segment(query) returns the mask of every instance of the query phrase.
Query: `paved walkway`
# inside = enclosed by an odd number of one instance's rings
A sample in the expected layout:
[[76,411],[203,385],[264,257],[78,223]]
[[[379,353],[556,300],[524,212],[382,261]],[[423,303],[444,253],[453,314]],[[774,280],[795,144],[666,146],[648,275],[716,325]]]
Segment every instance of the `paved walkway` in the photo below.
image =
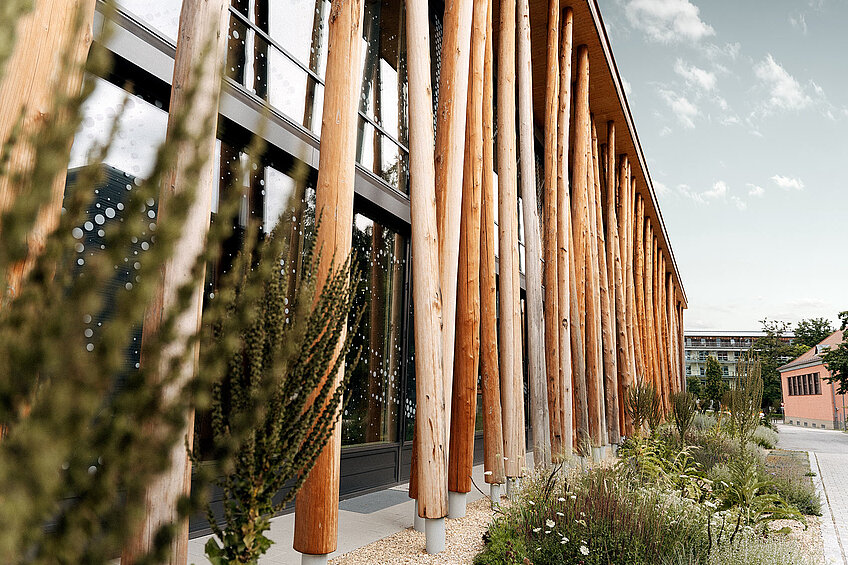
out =
[[780,439],[778,447],[785,449],[807,451],[810,457],[811,468],[817,475],[814,480],[822,500],[822,532],[824,540],[824,553],[828,564],[839,565],[848,565],[848,497],[848,436],[840,431],[811,429],[779,424]]
[[[330,555],[330,559],[396,533],[412,526],[414,513],[414,502],[408,498],[408,483],[391,488],[341,501],[339,515],[338,550]],[[292,548],[294,525],[294,513],[273,518],[269,537],[275,542],[260,561],[261,565],[299,565],[302,557]],[[204,546],[211,535],[189,540],[188,557],[188,564],[205,565],[209,563],[204,554]],[[485,484],[482,464],[474,467],[472,475],[476,485],[488,495],[488,485]],[[468,496],[468,504],[484,496],[473,487]]]

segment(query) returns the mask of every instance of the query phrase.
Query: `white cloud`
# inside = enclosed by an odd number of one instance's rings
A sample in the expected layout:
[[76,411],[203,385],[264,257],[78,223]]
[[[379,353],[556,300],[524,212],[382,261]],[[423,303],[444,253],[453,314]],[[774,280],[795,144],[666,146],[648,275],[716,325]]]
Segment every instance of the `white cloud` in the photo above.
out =
[[677,118],[684,127],[691,129],[695,127],[694,119],[699,113],[697,107],[685,97],[669,90],[661,89],[659,93],[662,98],[668,105]]
[[803,190],[805,185],[802,180],[798,178],[785,176],[781,175],[775,175],[770,178],[776,185],[782,188],[787,189]]
[[734,114],[729,115],[725,115],[720,118],[719,123],[722,125],[727,126],[732,125],[736,125],[740,123],[739,117]]
[[666,194],[668,193],[670,189],[663,183],[654,180],[653,185],[656,192],[657,193],[661,195]]
[[685,80],[688,84],[697,86],[706,91],[710,91],[716,88],[716,75],[711,72],[689,64],[678,58],[675,63],[674,71]]
[[680,184],[678,187],[678,191],[684,196],[700,204],[704,204],[706,203],[702,195],[694,190],[688,185],[684,184]]
[[803,35],[807,35],[807,24],[805,20],[805,15],[802,13],[795,16],[790,16],[789,21],[793,28],[795,28],[802,32]]
[[743,211],[747,209],[747,203],[737,196],[731,196],[730,199],[739,210]]
[[672,129],[668,126],[664,126],[659,132],[659,136],[663,137],[668,135],[672,133]]
[[750,187],[749,193],[748,191],[749,196],[757,197],[761,197],[765,194],[765,190],[760,186],[748,182],[746,186]]
[[634,27],[644,32],[650,40],[662,43],[669,43],[687,41],[698,41],[702,38],[716,34],[714,29],[700,19],[698,7],[687,0],[629,0],[625,7],[625,12],[630,23]]
[[726,58],[732,60],[736,60],[741,51],[741,45],[738,41],[734,43],[727,43],[723,45],[719,45],[712,43],[705,45],[703,51],[706,56],[712,61],[716,61],[717,59]]
[[[798,81],[792,76],[768,54],[766,59],[755,65],[754,70],[756,76],[769,91],[769,98],[766,104],[766,109],[800,110],[807,107],[812,103],[812,99]],[[814,86],[815,91],[819,94],[821,89]]]
[[702,197],[709,199],[723,198],[727,196],[728,190],[727,184],[723,181],[720,180],[713,184],[713,188],[702,193]]

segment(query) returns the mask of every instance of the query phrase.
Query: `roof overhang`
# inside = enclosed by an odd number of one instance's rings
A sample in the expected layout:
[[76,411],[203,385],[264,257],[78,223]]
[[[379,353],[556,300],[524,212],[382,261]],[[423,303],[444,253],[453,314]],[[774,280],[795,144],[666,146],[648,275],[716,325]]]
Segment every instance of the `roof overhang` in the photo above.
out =
[[[651,218],[660,248],[664,251],[669,269],[679,293],[678,299],[687,308],[688,301],[647,165],[604,25],[596,0],[563,0],[561,7],[571,6],[574,13],[573,37],[574,55],[576,59],[576,47],[585,44],[589,49],[590,83],[589,91],[590,105],[598,131],[599,143],[605,143],[606,123],[611,120],[616,123],[616,153],[629,155],[632,173],[637,181],[637,189],[646,202],[646,216]],[[541,0],[530,0],[530,10],[534,107],[534,114],[537,128],[543,131],[545,107],[546,49],[547,42],[548,2]],[[576,60],[572,60],[572,68],[576,68]]]

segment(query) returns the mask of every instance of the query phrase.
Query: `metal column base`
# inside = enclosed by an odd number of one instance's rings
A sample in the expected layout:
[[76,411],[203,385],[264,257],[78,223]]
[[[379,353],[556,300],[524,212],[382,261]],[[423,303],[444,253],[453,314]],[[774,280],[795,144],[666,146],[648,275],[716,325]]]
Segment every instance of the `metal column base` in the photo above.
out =
[[307,554],[303,553],[302,556],[301,565],[327,565],[328,561],[328,554]]
[[426,552],[429,554],[435,554],[444,551],[446,546],[446,539],[445,518],[438,518],[434,519],[424,519],[425,524]]
[[418,507],[418,502],[416,498],[414,506],[414,516],[413,529],[418,532],[425,533],[425,519],[419,516]]
[[448,506],[448,518],[453,519],[461,518],[466,515],[467,497],[467,493],[449,491]]

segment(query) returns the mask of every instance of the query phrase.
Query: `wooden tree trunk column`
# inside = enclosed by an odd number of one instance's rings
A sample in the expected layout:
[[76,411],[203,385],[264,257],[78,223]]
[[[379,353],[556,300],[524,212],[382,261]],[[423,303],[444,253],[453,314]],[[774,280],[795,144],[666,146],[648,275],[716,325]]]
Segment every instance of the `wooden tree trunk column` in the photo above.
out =
[[586,228],[584,241],[586,262],[586,359],[590,433],[593,447],[600,448],[607,443],[604,412],[604,379],[600,285],[597,233],[596,179],[595,166],[596,159],[594,125],[593,121],[590,117],[589,128],[589,151],[587,157],[588,222]]
[[635,194],[635,223],[634,230],[635,238],[633,243],[635,258],[634,262],[635,312],[636,322],[635,326],[636,332],[636,352],[641,364],[641,370],[638,375],[641,384],[646,384],[651,382],[650,368],[646,351],[646,344],[648,331],[645,304],[645,255],[644,232],[644,202],[640,194]]
[[[473,461],[474,434],[477,403],[477,384],[480,355],[480,299],[481,201],[483,168],[483,83],[488,2],[477,2],[474,6],[471,46],[471,56],[463,181],[460,246],[458,280],[463,282],[457,288],[456,344],[450,429],[448,468],[448,485],[450,493],[468,493],[471,489],[471,474]],[[450,500],[450,517],[461,517],[465,512],[465,497],[458,497],[456,505]]]
[[[440,277],[443,320],[443,367],[446,410],[446,423],[451,421],[453,366],[455,348],[457,280],[462,200],[463,168],[471,35],[473,0],[451,0],[445,3],[438,102],[436,121],[435,163],[437,226],[439,241]],[[449,441],[450,427],[445,441]]]
[[[408,69],[410,158],[411,188],[410,192],[411,210],[414,327],[416,375],[416,453],[418,484],[418,513],[420,517],[440,521],[447,513],[446,431],[444,385],[442,362],[442,318],[439,273],[438,239],[436,229],[436,206],[432,103],[430,71],[428,5],[425,0],[408,0],[406,5]],[[444,528],[439,536],[428,533],[427,552],[437,552],[444,548]]]
[[[559,50],[560,0],[550,0],[548,16],[544,144],[544,218],[543,227],[545,312],[545,357],[551,453],[553,461],[560,461],[564,453],[565,427],[563,409],[563,393],[559,377],[561,355],[559,343],[559,309],[557,255],[558,216],[557,211],[558,135],[559,77]],[[570,359],[563,356],[564,362],[570,363]]]
[[[174,249],[180,250],[162,267],[157,291],[145,314],[142,342],[155,338],[167,313],[177,300],[177,291],[192,280],[192,267],[203,252],[210,223],[214,173],[215,129],[221,85],[221,73],[225,52],[226,22],[229,15],[225,1],[184,0],[181,12],[170,101],[168,137],[172,137],[177,117],[191,111],[194,118],[187,123],[188,132],[194,140],[187,140],[178,148],[173,168],[166,173],[161,184],[158,205],[159,220],[168,213],[168,203],[175,194],[193,185],[189,175],[198,174],[194,200]],[[178,442],[170,452],[170,469],[152,482],[146,489],[146,517],[123,550],[122,563],[130,565],[153,549],[156,535],[160,527],[177,521],[178,527],[170,549],[168,562],[175,565],[187,562],[188,520],[178,521],[176,506],[180,497],[190,492],[191,466],[185,444]],[[199,280],[189,305],[176,320],[172,345],[151,373],[153,379],[164,379],[169,373],[173,361],[188,345],[190,339],[200,328],[204,280]],[[165,390],[166,401],[175,397],[195,372],[199,348],[195,343],[192,357],[179,368],[180,376]],[[193,442],[194,413],[186,414],[185,433],[189,450]],[[191,100],[188,95],[193,88],[197,91]],[[201,161],[203,165],[195,172],[191,172]]]
[[[590,352],[586,337],[589,321],[587,315],[587,294],[591,291],[587,287],[588,240],[589,211],[588,190],[589,166],[591,157],[588,95],[589,81],[589,70],[588,47],[583,45],[578,47],[574,105],[574,142],[571,190],[573,195],[571,202],[573,243],[570,247],[574,268],[570,275],[575,279],[570,299],[577,304],[571,308],[572,320],[572,331],[580,331],[577,344],[572,340],[573,355],[575,359],[575,392],[578,396],[577,406],[580,413],[578,419],[578,429],[590,442],[600,438],[597,427],[597,415],[593,416],[588,391],[590,378],[594,378],[595,374],[590,377],[589,364]],[[579,441],[584,442],[584,436]]]
[[559,95],[557,112],[556,165],[556,215],[552,220],[555,224],[556,236],[552,242],[556,247],[556,292],[557,336],[559,360],[558,377],[559,381],[562,428],[562,454],[570,458],[574,449],[574,404],[573,392],[575,388],[573,382],[574,367],[572,353],[573,335],[572,296],[572,239],[571,205],[569,185],[569,153],[572,85],[571,81],[573,32],[573,9],[568,7],[563,11],[559,69]]
[[[364,3],[359,0],[344,2],[338,1],[333,4],[328,33],[328,53],[322,123],[322,140],[316,196],[316,212],[322,219],[316,238],[316,247],[323,249],[317,274],[319,286],[331,275],[332,262],[338,265],[350,254],[355,170],[355,146],[358,118],[357,114],[360,84],[360,66],[350,66],[349,61],[359,61]],[[324,555],[333,552],[337,546],[341,437],[341,420],[339,417],[333,435],[319,456],[296,499],[294,549],[304,554]],[[339,382],[342,372],[327,376]]]
[[524,415],[522,365],[522,354],[520,346],[520,315],[519,311],[518,260],[517,188],[515,118],[515,63],[516,11],[515,0],[502,0],[500,6],[500,31],[499,35],[497,107],[498,115],[498,183],[500,308],[499,312],[501,365],[500,363],[506,474],[509,479],[521,477],[523,473],[525,451],[524,436]]
[[[625,203],[627,196],[625,187],[629,184],[624,174],[625,168],[623,162],[616,172],[615,161],[615,122],[608,122],[608,163],[607,167],[608,181],[607,208],[608,227],[612,240],[610,244],[610,256],[612,260],[611,277],[615,287],[615,305],[617,358],[619,373],[618,378],[620,433],[625,436],[631,433],[625,406],[627,392],[633,381],[630,337],[632,330],[628,317],[627,284],[625,271],[626,251],[625,230],[619,228],[624,224]],[[618,189],[616,191],[615,176],[618,171]]]
[[[5,165],[6,171],[0,178],[0,214],[8,210],[18,193],[19,187],[13,185],[15,175],[31,168],[34,164],[33,149],[26,140],[51,120],[67,118],[56,114],[54,104],[57,94],[70,97],[79,95],[83,77],[83,66],[87,58],[93,35],[91,24],[95,9],[96,0],[36,0],[32,11],[17,22],[16,43],[0,78],[0,143],[6,144],[20,118],[19,141],[12,147]],[[9,266],[4,283],[0,288],[0,309],[5,301],[13,299],[19,293],[21,285],[44,247],[48,235],[55,230],[59,222],[66,181],[65,167],[59,166],[60,173],[53,180],[50,187],[50,200],[43,206],[27,239],[27,255],[25,259]],[[71,148],[69,144],[64,151],[66,166]],[[41,187],[27,187],[28,191]]]
[[525,252],[527,351],[530,392],[530,421],[533,433],[534,461],[536,467],[548,467],[551,462],[550,426],[548,417],[546,373],[544,349],[544,319],[542,299],[542,276],[540,222],[536,194],[536,177],[533,127],[532,88],[529,0],[518,0],[518,74],[519,153],[521,192],[524,222]]
[[504,461],[504,450],[501,396],[498,355],[495,241],[497,236],[495,222],[494,169],[493,61],[492,31],[493,2],[489,0],[484,68],[482,129],[483,135],[483,150],[480,265],[481,307],[481,363],[484,441],[484,479],[490,485],[492,500],[499,500],[500,485],[506,481]]

